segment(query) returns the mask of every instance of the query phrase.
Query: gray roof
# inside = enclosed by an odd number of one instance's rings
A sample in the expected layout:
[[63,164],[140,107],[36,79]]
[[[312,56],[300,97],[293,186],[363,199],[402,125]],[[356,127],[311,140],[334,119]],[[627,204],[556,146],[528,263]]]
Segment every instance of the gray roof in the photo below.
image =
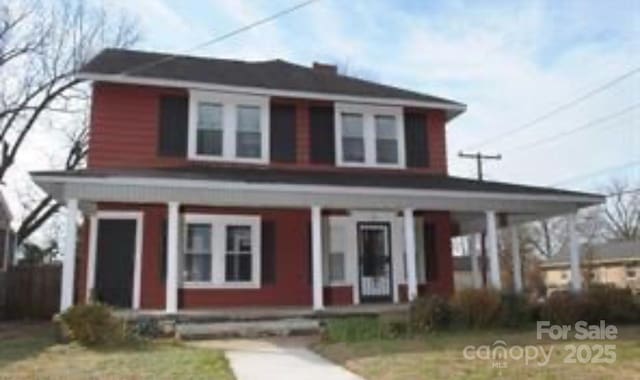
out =
[[[582,245],[580,248],[580,253],[582,260],[591,261],[611,261],[629,259],[636,259],[640,260],[640,241],[614,241],[596,245]],[[569,253],[566,247],[557,254],[546,261],[545,265],[569,265]]]
[[36,177],[41,176],[84,177],[90,178],[131,177],[173,179],[206,180],[252,183],[346,186],[430,190],[448,190],[536,195],[553,195],[602,198],[597,194],[585,193],[558,189],[488,181],[480,181],[459,177],[400,171],[368,171],[360,169],[327,170],[311,169],[287,169],[270,167],[240,166],[222,166],[216,167],[193,164],[187,166],[168,168],[136,169],[87,169],[71,171],[44,171],[31,173]]
[[464,104],[446,99],[343,75],[328,74],[300,65],[281,60],[257,61],[253,62],[167,54],[119,49],[105,49],[88,62],[79,72],[90,74],[121,74],[147,78],[180,80],[224,85],[254,87],[269,89],[301,91],[343,95],[435,102],[453,106],[465,107]]

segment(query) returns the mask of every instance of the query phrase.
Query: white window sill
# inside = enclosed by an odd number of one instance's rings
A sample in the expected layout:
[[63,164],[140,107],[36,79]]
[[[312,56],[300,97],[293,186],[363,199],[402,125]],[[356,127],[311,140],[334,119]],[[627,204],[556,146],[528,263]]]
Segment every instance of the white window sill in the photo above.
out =
[[261,289],[261,284],[254,282],[247,282],[227,283],[223,283],[199,282],[186,282],[181,285],[181,289]]
[[256,158],[238,158],[210,155],[194,154],[188,158],[194,161],[224,162],[231,163],[244,163],[265,164],[270,163],[266,157]]
[[401,164],[387,164],[371,163],[349,162],[337,162],[336,166],[341,167],[367,168],[384,169],[405,169],[405,166]]

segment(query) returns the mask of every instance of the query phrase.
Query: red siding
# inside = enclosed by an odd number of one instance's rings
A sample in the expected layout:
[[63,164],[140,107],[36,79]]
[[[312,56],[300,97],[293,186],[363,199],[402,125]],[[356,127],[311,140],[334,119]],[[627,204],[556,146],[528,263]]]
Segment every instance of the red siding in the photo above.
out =
[[[186,158],[162,157],[157,155],[159,103],[159,97],[164,94],[181,94],[187,96],[186,90],[95,82],[93,89],[93,96],[88,164],[90,168],[160,167],[186,165]],[[279,163],[273,166],[291,168],[317,168],[323,170],[355,170],[324,165],[310,164],[310,155],[309,106],[320,104],[329,104],[329,102],[300,99],[272,98],[272,102],[291,104],[295,105],[297,110],[296,152],[297,162],[293,164]],[[443,174],[447,173],[444,112],[437,110],[423,110],[418,110],[427,114],[428,141],[431,167],[406,169],[413,172],[434,173]],[[388,169],[356,169],[356,170],[383,171],[388,172]],[[199,163],[207,165],[226,165],[222,163]]]
[[[179,307],[185,309],[224,306],[295,305],[311,305],[311,284],[309,280],[309,229],[310,218],[308,210],[294,210],[217,208],[196,206],[183,206],[181,212],[221,214],[243,214],[260,215],[263,221],[273,221],[276,226],[276,280],[274,285],[264,285],[259,289],[180,289],[179,294]],[[166,218],[167,210],[164,205],[102,204],[98,207],[102,210],[142,210],[144,214],[143,262],[141,286],[141,308],[146,309],[162,309],[165,305],[165,284],[161,276],[161,267],[162,239],[160,233]]]
[[323,292],[324,301],[325,305],[349,305],[353,304],[353,286],[335,286],[333,287],[324,287]]

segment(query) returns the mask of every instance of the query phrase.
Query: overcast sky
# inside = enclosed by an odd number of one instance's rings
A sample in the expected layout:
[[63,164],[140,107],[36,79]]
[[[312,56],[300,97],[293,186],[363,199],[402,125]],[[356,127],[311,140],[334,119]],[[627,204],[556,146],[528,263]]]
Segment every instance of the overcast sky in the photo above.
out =
[[[640,160],[640,72],[583,103],[519,133],[495,141],[491,138],[528,122],[556,107],[622,74],[640,66],[640,0],[620,1],[446,1],[320,0],[315,3],[266,25],[195,52],[199,55],[250,60],[283,59],[306,65],[316,61],[340,64],[352,72],[381,82],[460,101],[468,105],[468,111],[448,124],[448,147],[450,171],[454,175],[475,176],[475,163],[457,158],[458,151],[490,139],[490,143],[480,147],[485,153],[503,153],[503,161],[486,164],[487,177],[491,179],[546,185],[561,183],[566,187],[595,191],[613,175],[640,184],[640,165],[584,177],[590,173]],[[139,48],[178,53],[223,33],[295,4],[301,0],[181,0],[103,0],[108,10],[123,9],[138,16],[143,37]],[[596,124],[580,132],[530,147],[526,145],[572,129],[635,105],[639,106],[616,117]],[[34,159],[34,149],[29,157],[22,157],[30,168],[48,163]]]

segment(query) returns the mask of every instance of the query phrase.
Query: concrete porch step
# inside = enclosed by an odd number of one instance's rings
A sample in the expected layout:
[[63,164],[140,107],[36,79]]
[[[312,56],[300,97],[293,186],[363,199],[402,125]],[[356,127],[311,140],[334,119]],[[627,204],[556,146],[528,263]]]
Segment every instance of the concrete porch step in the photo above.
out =
[[309,335],[319,333],[321,329],[320,323],[317,319],[295,318],[289,319],[266,320],[254,321],[238,321],[206,323],[196,322],[186,322],[175,324],[175,334],[176,338],[186,340],[228,338],[232,337],[253,338],[269,336],[278,336]]

